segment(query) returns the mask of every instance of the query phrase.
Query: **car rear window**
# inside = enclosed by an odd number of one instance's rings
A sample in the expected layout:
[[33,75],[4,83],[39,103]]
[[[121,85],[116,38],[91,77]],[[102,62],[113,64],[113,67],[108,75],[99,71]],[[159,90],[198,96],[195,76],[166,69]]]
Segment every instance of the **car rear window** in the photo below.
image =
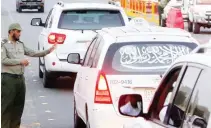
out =
[[108,74],[115,74],[115,73],[119,74],[123,73],[129,74],[127,73],[135,74],[133,73],[144,74],[163,74],[166,70],[172,63],[174,61],[180,56],[187,54],[189,54],[193,49],[197,47],[198,46],[194,43],[172,42],[156,42],[158,43],[152,42],[146,42],[148,43],[140,42],[136,42],[132,43],[117,43],[110,46],[107,53],[105,58],[103,67],[104,71]]
[[124,26],[125,24],[122,17],[121,13],[117,10],[70,10],[66,11],[63,11],[60,18],[58,26],[58,28],[62,29],[79,30],[83,29],[84,30],[98,30],[104,28],[102,27],[107,27]]

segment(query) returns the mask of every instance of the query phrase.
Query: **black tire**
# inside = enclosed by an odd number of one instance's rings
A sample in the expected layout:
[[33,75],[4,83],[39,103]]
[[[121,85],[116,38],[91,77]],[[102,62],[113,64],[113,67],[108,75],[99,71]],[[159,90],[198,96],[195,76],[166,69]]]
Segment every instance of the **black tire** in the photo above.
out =
[[78,115],[76,109],[76,104],[74,99],[74,128],[86,128],[86,126],[83,121]]
[[39,70],[39,78],[43,78],[43,73],[40,68],[41,64],[40,58],[38,58],[39,60],[39,68],[38,66]]
[[43,84],[44,88],[52,88],[53,87],[55,83],[54,84],[55,80],[56,79],[53,79],[47,71],[44,65],[43,79]]
[[166,19],[161,19],[161,25],[162,27],[166,27]]
[[21,13],[22,12],[22,8],[20,7],[18,7],[18,12]]
[[43,14],[44,10],[44,7],[40,8],[42,9],[38,9],[38,12],[42,12]]
[[189,19],[188,21],[188,30],[189,32],[193,32],[193,24]]
[[193,33],[195,34],[199,34],[200,32],[200,25],[198,23],[194,23],[194,25],[193,30],[194,28]]

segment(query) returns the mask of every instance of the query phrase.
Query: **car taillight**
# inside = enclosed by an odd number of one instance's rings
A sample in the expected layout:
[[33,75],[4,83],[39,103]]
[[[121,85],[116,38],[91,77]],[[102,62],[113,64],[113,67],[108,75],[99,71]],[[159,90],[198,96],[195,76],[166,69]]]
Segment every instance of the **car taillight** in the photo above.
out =
[[106,76],[101,73],[100,74],[98,77],[97,84],[96,82],[95,97],[94,101],[95,103],[104,104],[112,104],[112,101],[108,85],[106,78]]
[[48,42],[51,44],[55,44],[55,43],[59,44],[63,44],[66,38],[66,35],[64,34],[54,33],[50,33],[50,35],[48,37]]

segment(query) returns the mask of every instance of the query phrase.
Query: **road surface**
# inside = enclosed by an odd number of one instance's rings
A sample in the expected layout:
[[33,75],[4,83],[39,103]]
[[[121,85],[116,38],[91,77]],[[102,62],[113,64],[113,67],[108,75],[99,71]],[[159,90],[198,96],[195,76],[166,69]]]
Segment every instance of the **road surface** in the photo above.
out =
[[[24,112],[22,120],[22,127],[25,128],[73,128],[73,96],[72,89],[71,80],[66,78],[58,80],[57,87],[52,89],[47,89],[43,88],[42,84],[42,80],[38,76],[38,58],[30,58],[30,66],[27,67],[25,72],[27,92],[26,95],[26,100]],[[1,4],[1,12],[2,10],[1,17],[2,17],[1,24],[2,28],[1,29],[1,37],[7,37],[8,33],[8,27],[10,23],[16,22],[20,23],[23,29],[21,39],[27,46],[37,51],[38,36],[42,29],[41,27],[34,27],[30,26],[30,22],[32,18],[37,18],[35,17],[42,18],[44,22],[48,13],[51,8],[58,0],[47,0],[45,4],[45,13],[38,13],[33,11],[22,13],[17,13],[15,9],[16,9],[15,4],[16,0],[3,0]],[[211,30],[203,30],[202,34],[192,35],[201,43],[206,43],[209,39],[211,34]],[[92,2],[107,2],[107,0],[92,0]],[[70,2],[83,1],[81,0],[73,0]],[[82,0],[86,2],[91,2],[88,0]],[[68,2],[70,0],[64,0],[64,2]]]

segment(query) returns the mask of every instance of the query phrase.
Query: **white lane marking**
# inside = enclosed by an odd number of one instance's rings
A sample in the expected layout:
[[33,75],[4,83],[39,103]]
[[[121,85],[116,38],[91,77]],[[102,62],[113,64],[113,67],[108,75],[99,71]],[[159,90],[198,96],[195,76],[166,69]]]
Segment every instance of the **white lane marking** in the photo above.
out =
[[47,119],[50,121],[56,120],[54,119]]
[[41,98],[47,97],[45,96],[38,96]]
[[47,113],[51,113],[51,111],[49,110],[44,111]]
[[35,82],[38,80],[33,80]]
[[44,105],[49,104],[47,103],[41,103]]

